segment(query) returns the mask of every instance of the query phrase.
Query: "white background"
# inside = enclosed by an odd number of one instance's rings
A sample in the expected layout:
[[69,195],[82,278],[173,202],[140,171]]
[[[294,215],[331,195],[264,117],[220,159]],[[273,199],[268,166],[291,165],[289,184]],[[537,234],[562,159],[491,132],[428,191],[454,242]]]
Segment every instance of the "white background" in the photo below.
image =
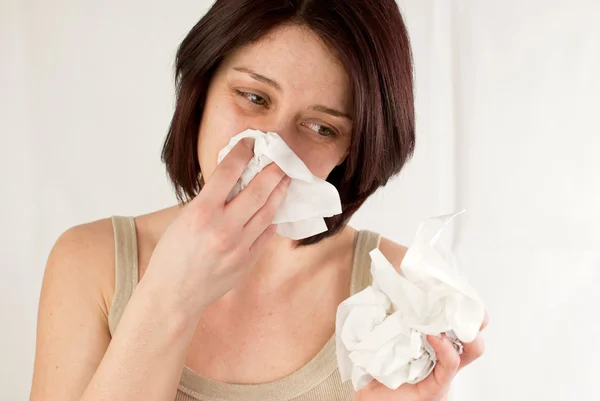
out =
[[[485,300],[492,321],[485,333],[488,347],[484,357],[461,373],[454,384],[454,401],[600,400],[597,384],[600,373],[600,208],[600,0],[404,0],[401,5],[410,31],[415,55],[418,135],[416,155],[401,176],[375,195],[352,220],[355,227],[370,228],[408,246],[421,218],[466,208],[468,213],[457,220],[455,243],[471,283]],[[115,214],[130,215],[146,213],[175,203],[158,156],[173,108],[172,64],[177,44],[211,4],[205,0],[160,1],[156,0],[84,1],[0,0],[0,297],[0,399],[13,400],[28,398],[33,363],[37,301],[46,257],[58,234],[73,225]]]

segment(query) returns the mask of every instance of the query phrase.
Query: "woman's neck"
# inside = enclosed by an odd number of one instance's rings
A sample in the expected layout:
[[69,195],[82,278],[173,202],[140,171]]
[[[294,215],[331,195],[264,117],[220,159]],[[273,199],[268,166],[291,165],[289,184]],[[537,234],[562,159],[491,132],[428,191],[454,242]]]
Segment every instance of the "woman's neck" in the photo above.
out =
[[[312,278],[318,276],[319,272],[334,264],[341,259],[351,260],[354,234],[355,230],[349,227],[332,237],[323,240],[319,243],[307,246],[295,247],[293,240],[275,235],[260,258],[247,276],[233,291],[238,291],[247,295],[258,293],[262,294],[279,292],[303,282],[308,282]],[[344,253],[350,258],[340,258],[340,253]]]
[[[233,292],[253,293],[258,292],[262,293],[275,291],[279,291],[287,285],[304,277],[308,277],[329,264],[332,260],[340,258],[340,252],[351,253],[353,248],[353,242],[355,231],[352,227],[346,227],[339,233],[323,240],[316,244],[306,246],[296,247],[293,240],[278,235],[274,235],[263,254],[251,270],[247,277],[234,288]],[[156,244],[164,231],[181,210],[181,206],[177,205],[138,218],[138,224],[148,226],[144,231],[149,230]],[[150,219],[152,224],[146,224]]]

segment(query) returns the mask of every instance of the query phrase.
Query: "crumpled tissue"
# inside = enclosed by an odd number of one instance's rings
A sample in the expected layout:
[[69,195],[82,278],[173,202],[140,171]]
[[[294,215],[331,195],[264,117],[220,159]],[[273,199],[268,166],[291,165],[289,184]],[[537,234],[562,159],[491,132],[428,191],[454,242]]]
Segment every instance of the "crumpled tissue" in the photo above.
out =
[[377,248],[370,252],[371,262],[372,285],[345,300],[338,307],[336,318],[336,348],[339,370],[343,382],[351,379],[355,390],[359,390],[375,379],[391,389],[396,389],[404,383],[417,383],[429,375],[433,369],[437,360],[435,352],[426,339],[425,334],[436,335],[444,333],[451,339],[458,352],[462,352],[462,342],[471,342],[476,338],[485,315],[483,303],[475,292],[459,274],[455,258],[445,254],[438,246],[438,240],[443,228],[459,213],[434,217],[424,220],[417,231],[415,239],[402,260],[399,273]]
[[297,240],[309,237],[326,231],[327,227],[323,218],[342,213],[341,202],[337,189],[330,183],[313,175],[301,159],[295,154],[278,134],[273,132],[264,133],[258,130],[248,129],[231,138],[229,144],[218,153],[218,163],[220,163],[236,144],[242,139],[248,137],[254,138],[254,155],[231,192],[227,200],[229,201],[248,185],[251,180],[263,169],[272,162],[276,163],[291,179],[287,193],[278,210],[272,224],[277,224],[277,234]]

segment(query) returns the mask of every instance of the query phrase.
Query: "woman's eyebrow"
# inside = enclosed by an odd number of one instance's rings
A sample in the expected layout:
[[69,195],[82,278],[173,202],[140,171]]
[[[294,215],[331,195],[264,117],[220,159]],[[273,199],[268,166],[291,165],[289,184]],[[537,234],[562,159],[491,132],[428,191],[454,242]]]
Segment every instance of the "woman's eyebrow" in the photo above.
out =
[[[239,72],[246,73],[256,80],[270,86],[279,91],[281,91],[281,86],[277,82],[246,67],[233,67],[233,69]],[[321,105],[314,105],[309,107],[309,109],[320,112],[325,113],[337,117],[345,118],[352,121],[352,118],[346,113]]]
[[345,118],[351,121],[353,121],[352,120],[351,116],[346,113],[321,105],[313,105],[309,107],[309,109],[320,112],[324,113],[329,114],[335,117],[340,117]]
[[275,81],[263,75],[257,73],[245,67],[233,67],[234,70],[245,73],[249,74],[252,78],[258,81],[270,86],[279,91],[281,91],[281,86]]

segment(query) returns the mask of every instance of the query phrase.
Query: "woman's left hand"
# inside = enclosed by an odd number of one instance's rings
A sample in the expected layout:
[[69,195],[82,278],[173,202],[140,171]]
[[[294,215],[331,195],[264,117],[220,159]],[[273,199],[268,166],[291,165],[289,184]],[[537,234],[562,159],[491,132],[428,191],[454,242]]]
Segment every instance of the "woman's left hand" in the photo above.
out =
[[[459,354],[454,348],[451,341],[444,335],[439,338],[432,336],[427,336],[429,342],[437,354],[438,361],[432,373],[424,380],[416,384],[403,384],[397,390],[392,390],[375,380],[357,393],[355,399],[357,401],[445,401],[452,381],[458,371],[481,356],[484,351],[484,341],[480,333],[472,343],[463,343],[463,353]],[[487,313],[479,332],[487,326],[488,318]]]

